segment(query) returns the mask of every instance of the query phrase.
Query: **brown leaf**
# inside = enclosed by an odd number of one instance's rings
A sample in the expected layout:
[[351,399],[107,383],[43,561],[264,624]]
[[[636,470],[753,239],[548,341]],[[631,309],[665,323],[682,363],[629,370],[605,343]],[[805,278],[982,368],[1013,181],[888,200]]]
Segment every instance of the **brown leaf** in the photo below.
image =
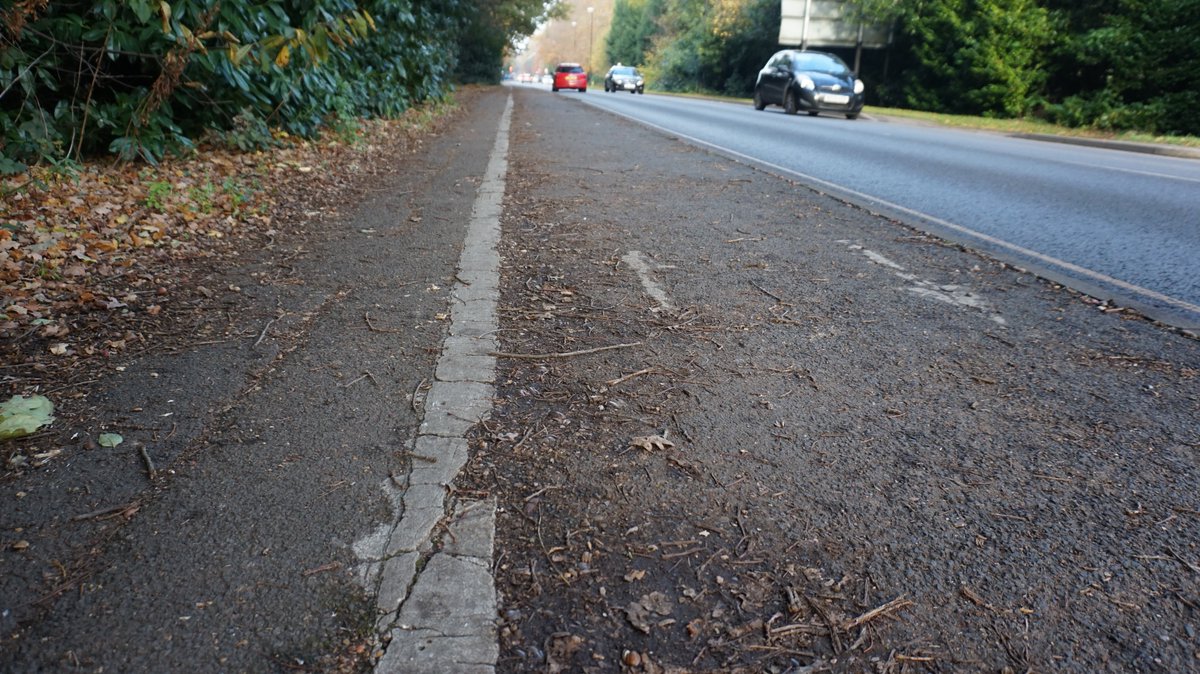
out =
[[546,649],[548,671],[555,674],[566,671],[570,671],[570,661],[575,652],[584,644],[583,638],[576,635],[561,634],[553,637]]
[[635,437],[630,440],[630,446],[640,448],[647,451],[671,449],[676,445],[673,442],[660,435],[650,435],[648,436],[641,436]]

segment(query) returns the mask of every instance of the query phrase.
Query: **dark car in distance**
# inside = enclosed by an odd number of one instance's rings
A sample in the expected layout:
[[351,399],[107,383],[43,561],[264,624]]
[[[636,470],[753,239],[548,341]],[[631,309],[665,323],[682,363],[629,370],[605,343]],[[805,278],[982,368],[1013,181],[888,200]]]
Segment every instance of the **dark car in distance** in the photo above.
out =
[[604,82],[604,88],[606,92],[615,92],[621,90],[626,90],[638,94],[644,94],[644,78],[635,67],[618,64],[611,67],[606,75]]
[[801,109],[814,116],[822,112],[843,114],[849,119],[856,119],[864,105],[864,85],[841,59],[835,55],[823,52],[807,50],[784,50],[776,53],[759,73],[754,92],[754,108],[761,111],[769,105],[781,105],[787,114],[797,114]]

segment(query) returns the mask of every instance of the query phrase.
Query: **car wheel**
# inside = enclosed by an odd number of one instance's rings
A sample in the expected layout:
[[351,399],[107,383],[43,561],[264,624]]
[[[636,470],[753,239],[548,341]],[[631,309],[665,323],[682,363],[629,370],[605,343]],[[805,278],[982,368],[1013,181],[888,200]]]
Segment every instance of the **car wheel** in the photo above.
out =
[[811,110],[807,112],[809,116],[814,116],[814,117],[819,115],[819,111]]
[[552,86],[552,91],[554,92],[558,92],[559,90],[559,88],[555,86]]
[[756,89],[754,93],[753,99],[753,103],[755,110],[761,111],[765,109],[767,105],[763,98],[760,90]]
[[852,120],[857,119],[859,115],[859,113],[848,113],[845,115],[847,119]]
[[586,93],[587,90],[586,87],[582,87],[578,89],[580,93]]
[[796,115],[799,110],[798,94],[791,91],[786,91],[784,98],[784,110],[787,115]]
[[644,89],[639,88],[636,93],[640,95],[644,94]]

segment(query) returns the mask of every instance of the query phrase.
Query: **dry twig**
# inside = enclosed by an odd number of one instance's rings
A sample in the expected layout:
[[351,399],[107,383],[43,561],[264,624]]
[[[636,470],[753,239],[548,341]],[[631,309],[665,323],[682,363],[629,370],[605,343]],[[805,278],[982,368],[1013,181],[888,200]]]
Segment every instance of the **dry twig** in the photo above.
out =
[[913,605],[914,602],[907,600],[902,596],[894,600],[869,611],[845,623],[843,629],[848,630],[862,625],[881,616],[898,611],[909,606]]
[[139,445],[138,450],[141,457],[146,467],[148,478],[153,482],[156,478],[156,470],[152,460],[148,453],[145,445]]
[[655,372],[657,368],[653,367],[649,367],[637,371],[605,382],[608,387],[613,387],[639,376]]
[[376,327],[372,322],[370,318],[369,312],[364,312],[364,319],[370,332],[381,333],[401,333],[405,331],[398,329],[385,329]]
[[537,360],[544,359],[567,358],[577,356],[642,345],[642,341],[641,342],[627,343],[611,345],[582,350],[566,352],[539,354],[527,354],[504,352],[489,352],[489,355],[500,358],[518,359]]

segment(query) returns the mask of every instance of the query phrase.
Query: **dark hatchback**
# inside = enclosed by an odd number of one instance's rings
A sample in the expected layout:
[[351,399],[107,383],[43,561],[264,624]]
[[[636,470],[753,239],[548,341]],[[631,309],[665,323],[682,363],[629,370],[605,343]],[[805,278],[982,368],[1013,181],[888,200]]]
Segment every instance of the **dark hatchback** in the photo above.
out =
[[776,53],[759,73],[754,92],[754,107],[759,111],[772,104],[782,106],[787,114],[795,114],[802,110],[813,116],[823,112],[843,114],[849,119],[855,119],[860,113],[864,104],[863,84],[837,55],[816,51],[785,50]]

